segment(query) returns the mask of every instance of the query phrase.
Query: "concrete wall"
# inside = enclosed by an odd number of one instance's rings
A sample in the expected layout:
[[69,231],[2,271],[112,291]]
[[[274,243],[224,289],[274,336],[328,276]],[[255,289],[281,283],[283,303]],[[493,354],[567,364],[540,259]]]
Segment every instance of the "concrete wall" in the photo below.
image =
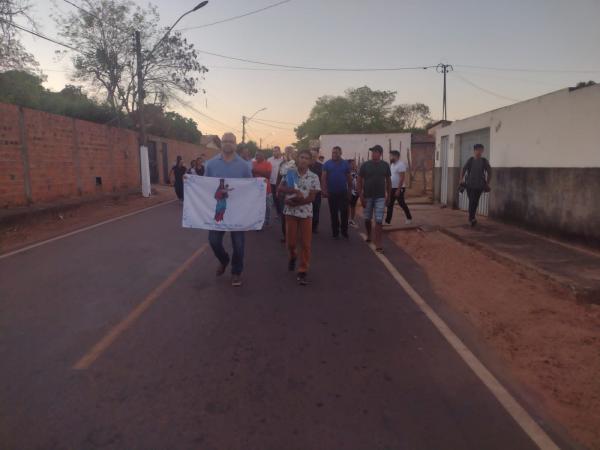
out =
[[[138,136],[135,132],[85,121],[0,103],[0,207],[14,207],[37,203],[49,203],[68,198],[139,189],[140,183]],[[187,160],[205,151],[199,146],[167,139],[151,137],[155,141],[168,143],[170,164],[174,163],[176,155],[180,154]],[[160,155],[157,162],[162,163]]]
[[401,159],[408,164],[407,157],[407,151],[411,146],[411,133],[383,133],[381,134],[338,134],[324,135],[320,136],[321,154],[325,156],[326,160],[331,157],[331,149],[336,145],[342,148],[344,158],[355,158],[358,160],[366,160],[370,159],[369,153],[368,149],[375,145],[381,145],[384,150],[384,159],[389,162],[390,139],[391,141],[391,150],[401,150]]
[[[490,201],[490,216],[518,223],[527,227],[581,240],[595,245],[600,242],[600,210],[598,203],[600,190],[600,84],[571,91],[566,89],[496,110],[454,122],[450,125],[436,130],[436,167],[440,167],[441,136],[448,136],[449,142],[448,156],[449,162],[449,199],[455,200],[451,204],[455,206],[459,167],[460,134],[486,128],[490,128],[490,148],[486,150],[494,171]],[[441,177],[436,177],[438,197]]]

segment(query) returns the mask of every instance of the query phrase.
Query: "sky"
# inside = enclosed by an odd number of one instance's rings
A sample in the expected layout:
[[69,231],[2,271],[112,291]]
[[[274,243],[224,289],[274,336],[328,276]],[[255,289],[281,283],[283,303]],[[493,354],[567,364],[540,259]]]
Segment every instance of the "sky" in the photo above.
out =
[[[200,50],[232,57],[288,65],[333,68],[376,68],[426,66],[442,63],[453,64],[454,71],[447,75],[448,120],[464,118],[573,85],[582,80],[600,81],[600,0],[413,0],[289,0],[273,8],[235,20],[182,33]],[[172,109],[196,120],[203,134],[219,134],[232,129],[241,139],[241,118],[265,107],[247,126],[247,139],[261,140],[264,147],[276,145],[284,146],[296,142],[293,126],[306,120],[317,98],[324,95],[343,95],[345,90],[366,85],[374,89],[397,91],[397,103],[425,102],[431,109],[433,119],[442,118],[442,75],[434,69],[366,72],[310,71],[279,69],[226,59],[201,53],[199,59],[209,70],[201,86],[206,93],[187,98],[198,112],[174,105]],[[282,0],[210,0],[208,5],[183,19],[175,29],[204,25],[265,7]],[[59,60],[53,55],[58,45],[22,33],[22,40],[27,49],[35,56],[47,76],[46,87],[58,91],[69,82],[70,58]],[[62,0],[31,0],[40,31],[51,37],[58,37],[57,27],[51,17],[58,10],[66,12],[74,8]],[[169,26],[184,12],[196,5],[199,0],[153,0],[165,26]],[[148,1],[134,0],[144,7]],[[70,0],[79,5],[82,0]]]

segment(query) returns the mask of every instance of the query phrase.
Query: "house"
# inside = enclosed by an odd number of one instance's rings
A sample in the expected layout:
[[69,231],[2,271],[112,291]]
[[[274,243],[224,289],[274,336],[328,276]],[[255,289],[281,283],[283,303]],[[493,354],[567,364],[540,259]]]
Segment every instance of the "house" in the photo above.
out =
[[472,154],[473,144],[480,143],[485,146],[484,157],[488,158],[493,168],[492,191],[482,196],[478,213],[543,231],[588,242],[600,243],[600,116],[600,84],[579,88],[568,88],[471,117],[436,127],[435,188],[434,196],[440,203],[463,209],[468,207],[467,195],[458,193],[460,169]]

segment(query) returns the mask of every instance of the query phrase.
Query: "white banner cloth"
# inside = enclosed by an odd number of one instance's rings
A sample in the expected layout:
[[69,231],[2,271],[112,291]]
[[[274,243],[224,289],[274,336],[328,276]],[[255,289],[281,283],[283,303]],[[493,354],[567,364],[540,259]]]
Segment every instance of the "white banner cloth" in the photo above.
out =
[[187,175],[184,181],[184,200],[182,222],[182,227],[224,231],[236,231],[259,230],[263,227],[266,207],[266,180],[262,178],[223,178]]

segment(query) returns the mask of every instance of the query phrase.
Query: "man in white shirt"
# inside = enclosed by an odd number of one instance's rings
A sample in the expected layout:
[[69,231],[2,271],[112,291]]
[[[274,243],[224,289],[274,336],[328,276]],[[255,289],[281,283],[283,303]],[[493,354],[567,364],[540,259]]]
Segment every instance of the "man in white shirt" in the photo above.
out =
[[405,213],[406,219],[405,223],[409,225],[412,221],[412,216],[404,198],[405,190],[405,183],[407,167],[404,162],[400,160],[400,152],[396,150],[390,151],[391,173],[391,182],[392,186],[390,199],[388,205],[385,223],[390,224],[392,219],[395,202],[396,200]]
[[267,159],[270,164],[271,164],[272,168],[270,177],[271,191],[274,205],[275,205],[278,216],[282,216],[282,206],[278,200],[277,191],[277,185],[280,166],[284,159],[282,156],[281,150],[279,146],[273,146],[273,156]]

